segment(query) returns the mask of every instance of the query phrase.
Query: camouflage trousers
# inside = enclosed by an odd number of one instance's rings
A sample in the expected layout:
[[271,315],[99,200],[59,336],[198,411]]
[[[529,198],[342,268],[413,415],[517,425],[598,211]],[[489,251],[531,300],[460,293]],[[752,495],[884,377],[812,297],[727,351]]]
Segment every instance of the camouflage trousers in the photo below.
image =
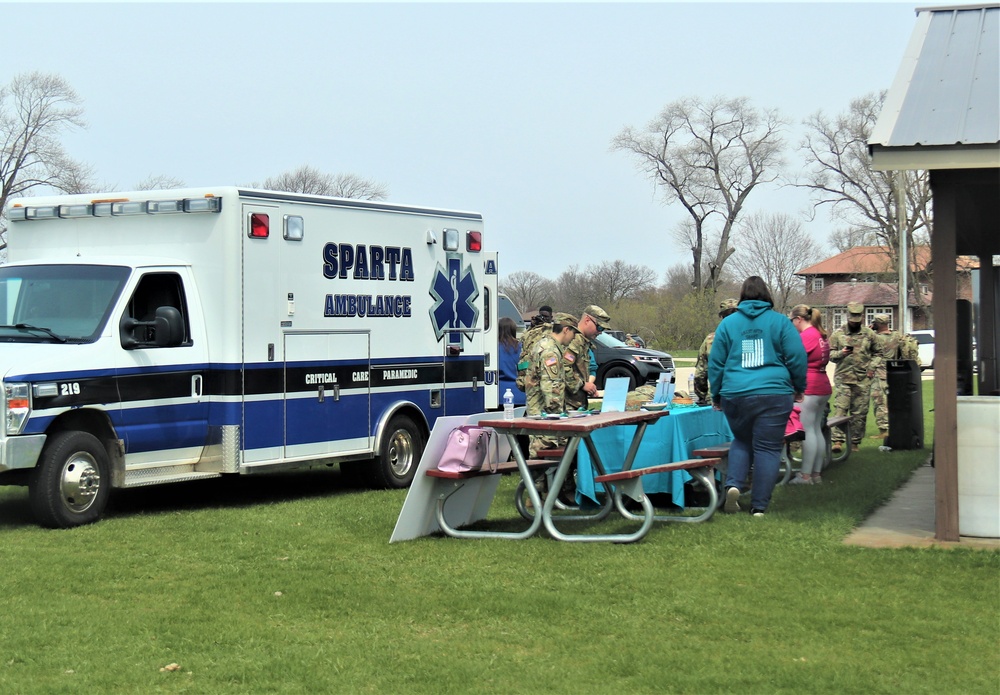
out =
[[[833,416],[849,416],[852,444],[858,445],[864,436],[866,427],[870,400],[871,380],[866,378],[856,384],[848,384],[835,381],[835,391],[833,401]],[[843,444],[845,440],[844,432],[839,428],[831,428],[831,442]]]
[[[537,415],[543,412],[552,413],[561,413],[566,406],[565,402],[561,402],[562,393],[556,394],[546,394],[545,390],[539,387],[528,389],[526,396],[526,415]],[[566,437],[544,436],[531,436],[529,440],[529,458],[536,459],[538,452],[544,449],[559,448],[564,448],[567,441]]]
[[871,389],[871,401],[873,406],[875,419],[878,429],[883,432],[888,431],[889,425],[887,399],[888,392],[887,379],[880,377],[872,378]]
[[568,441],[566,437],[543,436],[532,436],[529,440],[529,459],[538,459],[538,452],[545,449],[560,448],[565,448]]

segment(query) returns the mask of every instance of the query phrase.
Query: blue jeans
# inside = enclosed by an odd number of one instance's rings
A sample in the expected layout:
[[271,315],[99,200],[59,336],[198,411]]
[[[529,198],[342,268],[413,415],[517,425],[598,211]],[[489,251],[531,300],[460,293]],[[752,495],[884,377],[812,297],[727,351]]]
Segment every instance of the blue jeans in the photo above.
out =
[[746,396],[721,399],[721,405],[734,436],[729,452],[726,488],[737,487],[742,493],[746,488],[746,479],[752,467],[751,509],[767,510],[778,475],[786,425],[793,406],[793,395],[771,395]]

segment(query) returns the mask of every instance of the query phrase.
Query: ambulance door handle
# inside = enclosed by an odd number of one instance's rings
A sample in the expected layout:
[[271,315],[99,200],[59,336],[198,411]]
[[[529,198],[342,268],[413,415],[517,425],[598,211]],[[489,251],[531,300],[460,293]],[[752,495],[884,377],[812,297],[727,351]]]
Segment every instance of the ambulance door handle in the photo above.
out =
[[333,387],[333,396],[335,401],[339,401],[340,399],[340,389],[339,384],[334,384]]
[[318,402],[322,403],[325,399],[325,388],[323,384],[318,385]]
[[196,398],[200,398],[202,395],[202,375],[193,375],[191,382],[191,389],[192,397]]

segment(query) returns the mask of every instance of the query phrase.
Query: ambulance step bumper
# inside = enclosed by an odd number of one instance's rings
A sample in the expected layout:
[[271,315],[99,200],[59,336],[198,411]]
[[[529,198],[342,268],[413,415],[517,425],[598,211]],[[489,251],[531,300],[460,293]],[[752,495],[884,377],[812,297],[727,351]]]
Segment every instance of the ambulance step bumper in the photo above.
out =
[[162,468],[155,474],[148,470],[126,471],[123,488],[131,488],[177,482],[182,482],[221,477],[222,473],[214,472],[179,471],[171,473],[164,473]]

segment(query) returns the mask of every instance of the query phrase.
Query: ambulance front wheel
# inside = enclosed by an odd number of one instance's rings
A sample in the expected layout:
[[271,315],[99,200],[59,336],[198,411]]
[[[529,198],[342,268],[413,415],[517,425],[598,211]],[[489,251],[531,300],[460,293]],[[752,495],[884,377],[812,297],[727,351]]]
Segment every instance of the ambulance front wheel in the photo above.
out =
[[381,488],[405,488],[410,485],[421,457],[424,444],[421,431],[410,417],[403,415],[396,415],[390,420],[376,458],[368,469],[370,486]]
[[91,523],[98,520],[104,511],[110,491],[110,469],[108,455],[100,440],[87,432],[70,432],[55,433],[47,442],[29,485],[29,500],[34,515],[39,524],[52,528],[67,528]]

